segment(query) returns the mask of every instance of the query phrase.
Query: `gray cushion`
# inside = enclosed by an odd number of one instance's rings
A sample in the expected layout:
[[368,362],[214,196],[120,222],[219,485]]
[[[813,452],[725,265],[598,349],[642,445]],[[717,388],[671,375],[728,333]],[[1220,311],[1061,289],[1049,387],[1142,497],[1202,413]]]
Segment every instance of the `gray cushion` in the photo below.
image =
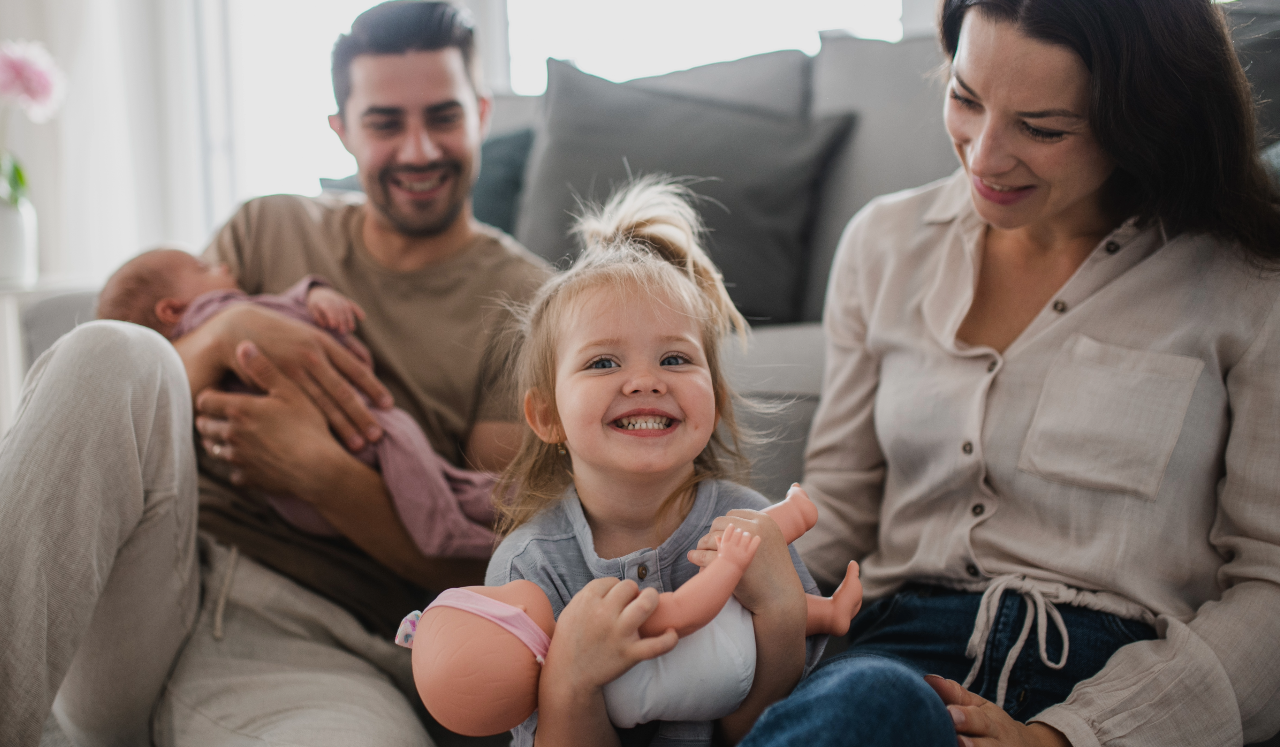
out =
[[477,220],[496,227],[508,233],[514,232],[519,197],[523,186],[526,164],[534,136],[533,129],[524,129],[512,133],[490,137],[482,146],[480,173],[472,190],[472,199],[474,215]]
[[73,329],[77,325],[94,319],[98,293],[94,291],[83,291],[57,295],[37,302],[22,310],[20,320],[27,368],[60,337]]
[[615,84],[581,72],[566,63],[549,61],[549,84],[544,107],[546,121],[537,136],[526,177],[516,235],[527,248],[555,262],[575,250],[568,232],[579,197],[599,202],[632,174],[658,173],[709,178],[694,185],[695,192],[712,199],[698,206],[710,230],[709,250],[730,284],[730,294],[743,312],[752,320],[777,323],[796,319],[807,260],[807,237],[816,190],[828,155],[851,128],[851,116],[832,117],[810,122]]
[[823,33],[821,50],[814,61],[813,115],[819,117],[841,112],[857,112],[858,132],[836,155],[821,193],[822,199],[813,235],[813,256],[802,319],[819,320],[832,257],[840,235],[853,214],[876,196],[926,184],[955,170],[959,166],[942,121],[944,79],[931,75],[944,60],[934,39],[915,39],[894,43],[856,38],[838,33]]
[[627,81],[626,85],[656,92],[680,95],[728,104],[744,106],[788,117],[803,118],[809,116],[812,58],[797,50],[783,50],[730,61],[711,64],[658,76]]
[[1280,3],[1275,0],[1238,0],[1221,6],[1226,13],[1237,53],[1251,85],[1257,106],[1259,140],[1264,145],[1280,140],[1280,49]]

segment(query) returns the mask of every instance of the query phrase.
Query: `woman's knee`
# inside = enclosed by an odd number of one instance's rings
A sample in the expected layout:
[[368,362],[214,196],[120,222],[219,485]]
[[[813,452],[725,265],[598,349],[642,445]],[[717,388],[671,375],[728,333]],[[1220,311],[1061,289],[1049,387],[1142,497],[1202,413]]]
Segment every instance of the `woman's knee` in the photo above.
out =
[[879,656],[853,654],[832,660],[803,680],[789,698],[775,704],[766,711],[744,744],[790,744],[818,747],[841,745],[955,745],[955,731],[943,703],[917,671],[897,660]]

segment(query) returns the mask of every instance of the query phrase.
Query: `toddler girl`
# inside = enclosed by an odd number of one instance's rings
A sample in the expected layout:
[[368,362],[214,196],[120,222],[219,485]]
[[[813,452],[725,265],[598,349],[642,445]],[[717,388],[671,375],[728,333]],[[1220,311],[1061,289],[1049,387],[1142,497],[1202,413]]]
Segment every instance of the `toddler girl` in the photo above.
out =
[[[681,186],[648,177],[612,198],[604,208],[580,220],[577,230],[585,248],[573,269],[548,281],[527,311],[517,362],[529,430],[514,461],[496,488],[504,538],[490,563],[485,584],[495,586],[524,578],[544,590],[558,619],[539,684],[538,712],[514,731],[514,745],[606,745],[620,742],[606,710],[605,689],[639,662],[662,657],[678,645],[675,630],[643,638],[639,629],[657,606],[658,594],[678,588],[714,557],[715,538],[729,526],[760,538],[760,544],[734,592],[754,629],[755,664],[742,696],[716,722],[729,741],[740,739],[767,704],[786,695],[821,652],[824,637],[806,638],[806,592],[817,588],[773,521],[758,512],[770,503],[760,495],[727,479],[743,467],[729,388],[720,369],[720,343],[733,329],[745,335],[746,323],[730,302],[719,274],[698,243],[700,223]],[[627,742],[711,744],[715,722],[705,720],[641,724]],[[705,667],[707,677],[735,677],[734,668]],[[724,683],[707,681],[706,694],[725,691]],[[680,665],[679,649],[667,657],[673,667]]]

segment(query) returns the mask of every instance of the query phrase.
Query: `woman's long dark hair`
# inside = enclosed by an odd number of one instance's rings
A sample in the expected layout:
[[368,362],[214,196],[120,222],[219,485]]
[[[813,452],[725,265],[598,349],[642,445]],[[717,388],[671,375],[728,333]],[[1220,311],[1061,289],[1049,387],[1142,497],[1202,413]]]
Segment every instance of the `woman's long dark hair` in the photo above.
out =
[[939,22],[941,41],[950,59],[955,57],[963,17],[973,7],[991,19],[1014,23],[1029,37],[1073,49],[1091,72],[1090,125],[1099,144],[1118,166],[1106,188],[1108,201],[1121,216],[1137,215],[1146,225],[1159,221],[1170,236],[1184,232],[1213,234],[1239,243],[1254,260],[1274,267],[1280,259],[1280,195],[1259,161],[1251,90],[1232,47],[1223,11],[1208,0],[943,0]]

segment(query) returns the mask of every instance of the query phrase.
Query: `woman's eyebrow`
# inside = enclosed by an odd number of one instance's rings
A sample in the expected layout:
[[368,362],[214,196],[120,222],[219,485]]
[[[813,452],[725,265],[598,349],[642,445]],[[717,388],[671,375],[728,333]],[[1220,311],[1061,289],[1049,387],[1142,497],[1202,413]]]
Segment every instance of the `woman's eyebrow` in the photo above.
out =
[[[1047,109],[1034,111],[1016,112],[1017,116],[1027,119],[1038,119],[1054,117],[1059,117],[1080,120],[1087,118],[1068,109]],[[981,98],[963,79],[959,74],[953,71],[953,76],[958,84],[975,99],[981,100]]]

